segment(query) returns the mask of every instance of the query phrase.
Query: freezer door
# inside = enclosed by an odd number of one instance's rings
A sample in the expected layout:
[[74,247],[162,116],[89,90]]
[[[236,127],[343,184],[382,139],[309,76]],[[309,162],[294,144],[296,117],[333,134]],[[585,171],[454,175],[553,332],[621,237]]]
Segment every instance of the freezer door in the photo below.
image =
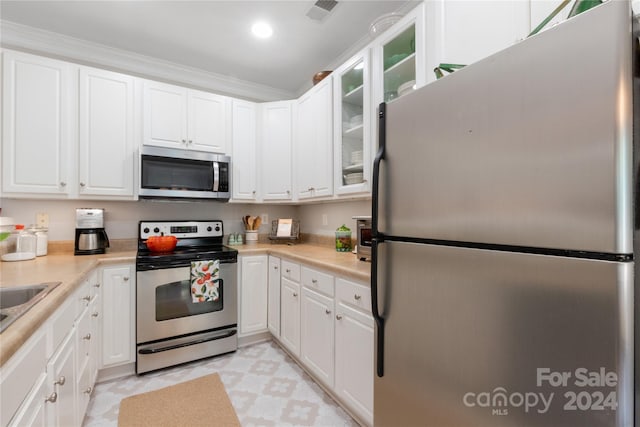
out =
[[606,3],[387,104],[385,154],[380,169],[380,231],[388,235],[608,253],[632,253],[632,47],[630,6],[628,1],[612,1]]
[[374,426],[537,427],[560,426],[566,427],[633,426],[633,264],[408,243],[392,242],[379,245],[378,307],[384,319],[384,346],[381,359],[377,356],[376,364],[382,363],[382,378],[376,375],[374,383]]

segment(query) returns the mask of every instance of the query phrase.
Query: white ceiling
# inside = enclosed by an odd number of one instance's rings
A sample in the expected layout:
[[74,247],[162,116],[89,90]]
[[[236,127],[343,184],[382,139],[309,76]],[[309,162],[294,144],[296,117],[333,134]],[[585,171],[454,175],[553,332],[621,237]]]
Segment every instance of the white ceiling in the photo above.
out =
[[[314,4],[314,0],[264,1],[201,1],[182,0],[164,1],[155,0],[137,1],[57,1],[11,1],[1,0],[0,5],[0,19],[8,21],[171,62],[295,93],[311,85],[312,76],[345,55],[351,49],[368,41],[369,26],[378,16],[399,10],[406,12],[420,2],[403,0],[341,0],[321,22],[312,20],[305,15]],[[250,32],[251,25],[258,19],[270,21],[274,28],[274,36],[267,40],[255,39]]]

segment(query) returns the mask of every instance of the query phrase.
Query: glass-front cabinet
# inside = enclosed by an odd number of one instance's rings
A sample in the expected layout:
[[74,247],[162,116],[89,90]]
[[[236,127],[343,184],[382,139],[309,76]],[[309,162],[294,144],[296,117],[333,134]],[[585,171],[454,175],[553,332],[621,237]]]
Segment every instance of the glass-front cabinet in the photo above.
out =
[[425,59],[425,42],[424,35],[425,11],[424,4],[421,4],[406,15],[391,28],[381,35],[374,43],[374,80],[376,84],[374,96],[374,104],[376,108],[382,102],[390,102],[426,84]]
[[365,192],[369,191],[372,135],[371,93],[371,85],[369,55],[368,49],[352,58],[334,72],[334,142],[335,194],[347,194]]

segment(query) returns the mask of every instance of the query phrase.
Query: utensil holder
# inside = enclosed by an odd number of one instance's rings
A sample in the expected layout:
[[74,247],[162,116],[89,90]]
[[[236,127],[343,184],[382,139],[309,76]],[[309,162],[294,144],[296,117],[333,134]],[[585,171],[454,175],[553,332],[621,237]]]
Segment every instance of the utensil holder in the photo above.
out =
[[245,230],[245,240],[246,244],[254,244],[258,242],[258,230]]

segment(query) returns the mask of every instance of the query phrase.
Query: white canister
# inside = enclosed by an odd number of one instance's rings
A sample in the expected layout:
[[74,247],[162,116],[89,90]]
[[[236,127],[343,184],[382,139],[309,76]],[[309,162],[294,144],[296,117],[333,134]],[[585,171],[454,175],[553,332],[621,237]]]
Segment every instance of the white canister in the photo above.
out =
[[35,234],[36,238],[36,256],[43,256],[47,255],[48,249],[48,228],[39,228],[34,225],[30,225],[29,231]]
[[257,243],[258,239],[258,230],[245,230],[245,243],[248,244],[253,244]]
[[33,257],[35,257],[36,251],[37,239],[35,234],[29,230],[24,230],[24,225],[18,224],[16,227],[16,231],[18,231],[17,243],[16,248],[16,252],[21,253],[31,253]]

